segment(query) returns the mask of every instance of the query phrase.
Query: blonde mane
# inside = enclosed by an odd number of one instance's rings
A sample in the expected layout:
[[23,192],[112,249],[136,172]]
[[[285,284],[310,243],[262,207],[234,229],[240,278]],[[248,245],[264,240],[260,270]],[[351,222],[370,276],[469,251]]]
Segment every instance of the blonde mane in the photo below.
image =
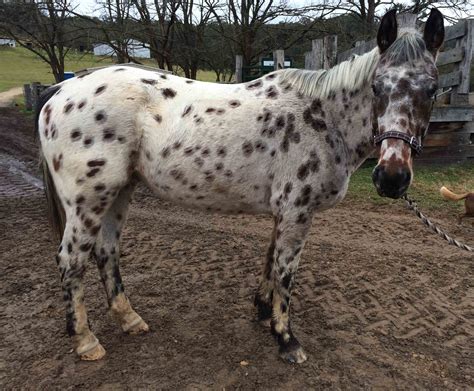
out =
[[322,99],[327,98],[331,91],[338,91],[344,88],[348,91],[361,88],[372,75],[380,57],[379,50],[377,47],[365,54],[360,56],[354,56],[349,60],[343,62],[335,66],[328,70],[320,70],[314,71],[310,70],[290,69],[283,71],[280,78],[280,82],[292,84],[298,91],[305,95]]
[[[377,46],[369,52],[360,56],[355,55],[352,58],[337,65],[328,70],[320,70],[314,71],[310,70],[290,69],[282,71],[280,78],[281,83],[288,83],[293,86],[300,92],[305,95],[322,99],[327,98],[331,92],[342,90],[344,88],[349,91],[359,89],[371,79],[381,56]],[[419,33],[412,29],[408,30],[401,30],[397,39],[383,55],[393,65],[398,65],[405,62],[412,63],[423,57],[426,49],[424,42]]]

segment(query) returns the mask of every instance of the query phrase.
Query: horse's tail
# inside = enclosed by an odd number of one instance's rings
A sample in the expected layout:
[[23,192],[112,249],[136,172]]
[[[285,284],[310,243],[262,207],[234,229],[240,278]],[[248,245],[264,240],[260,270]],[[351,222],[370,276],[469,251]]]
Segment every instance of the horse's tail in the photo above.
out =
[[[59,240],[61,240],[64,230],[66,220],[65,216],[65,212],[57,193],[47,162],[45,161],[40,145],[40,165],[42,169],[44,186],[48,209],[48,218],[51,226],[54,232],[58,234]],[[60,86],[52,86],[43,92],[40,96],[36,105],[35,122],[35,133],[39,138],[39,116],[42,108],[53,95],[59,90]]]
[[444,198],[448,200],[458,201],[466,198],[469,194],[470,193],[461,194],[457,194],[444,187],[445,186],[441,187],[440,192],[443,197]]

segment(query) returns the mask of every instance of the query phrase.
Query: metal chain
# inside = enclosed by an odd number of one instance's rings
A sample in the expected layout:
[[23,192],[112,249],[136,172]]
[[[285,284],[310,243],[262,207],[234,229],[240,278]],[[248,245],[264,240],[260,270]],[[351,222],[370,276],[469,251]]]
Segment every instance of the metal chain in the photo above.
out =
[[470,252],[474,252],[474,247],[464,244],[453,238],[442,230],[422,213],[419,210],[417,205],[415,201],[410,198],[406,194],[402,197],[406,202],[408,208],[414,211],[417,216],[421,219],[424,224],[434,232],[446,240],[449,244],[457,246],[457,247]]

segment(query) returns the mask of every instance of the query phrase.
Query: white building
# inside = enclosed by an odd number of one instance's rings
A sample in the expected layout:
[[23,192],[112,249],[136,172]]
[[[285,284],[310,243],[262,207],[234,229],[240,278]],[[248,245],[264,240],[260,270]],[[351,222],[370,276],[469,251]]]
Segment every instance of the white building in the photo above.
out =
[[16,41],[12,39],[3,37],[0,37],[0,46],[3,46],[16,47]]
[[[140,58],[150,58],[150,49],[146,47],[143,43],[135,40],[130,40],[127,45],[128,53],[131,57]],[[114,50],[109,44],[104,43],[95,45],[93,49],[94,55],[99,56],[114,56],[116,55]]]

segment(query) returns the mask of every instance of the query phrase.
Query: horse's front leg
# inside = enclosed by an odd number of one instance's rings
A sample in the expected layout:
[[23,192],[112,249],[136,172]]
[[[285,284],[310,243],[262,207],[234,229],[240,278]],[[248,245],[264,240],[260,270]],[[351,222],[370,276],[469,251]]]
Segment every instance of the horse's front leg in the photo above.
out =
[[278,341],[280,356],[285,360],[291,363],[301,363],[306,361],[307,357],[300,344],[292,332],[290,324],[290,304],[291,292],[301,253],[308,232],[311,224],[312,213],[307,212],[303,214],[295,210],[291,210],[286,213],[281,214],[277,217],[274,255],[273,278],[273,307],[271,324],[272,330]]

